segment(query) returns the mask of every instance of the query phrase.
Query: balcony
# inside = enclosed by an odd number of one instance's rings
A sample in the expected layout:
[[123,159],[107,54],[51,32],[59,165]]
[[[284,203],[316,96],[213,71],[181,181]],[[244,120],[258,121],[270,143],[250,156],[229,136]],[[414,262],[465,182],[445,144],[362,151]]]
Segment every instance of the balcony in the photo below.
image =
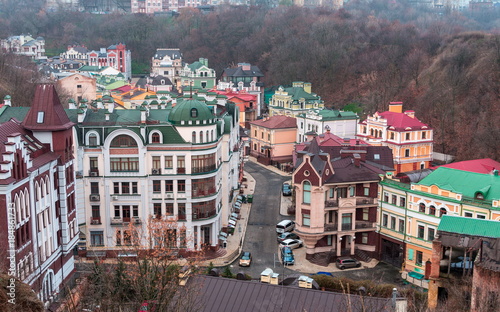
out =
[[121,218],[117,217],[116,217],[112,219],[111,220],[111,225],[121,225],[123,224],[123,220]]
[[100,201],[100,195],[98,194],[90,194],[89,196],[89,200],[92,201]]
[[184,168],[177,168],[177,174],[185,174],[186,173],[186,169]]
[[151,174],[154,175],[161,175],[161,169],[157,168],[153,168],[151,171]]
[[215,216],[216,216],[216,211],[215,209],[207,212],[200,212],[196,213],[196,212],[192,214],[192,219],[193,221],[207,219],[211,218]]
[[[211,172],[216,170],[217,168],[215,164],[212,165],[199,167],[193,167],[192,169],[192,173],[195,174]],[[180,167],[179,169],[181,169]]]
[[350,197],[346,198],[343,198],[327,200],[325,202],[325,208],[333,208],[353,206],[363,206],[365,205],[372,206],[377,204],[377,200],[376,198],[366,197]]
[[[376,224],[375,222],[367,221],[355,221],[355,230],[375,230],[376,228]],[[339,227],[339,223],[327,223],[325,224],[324,225],[324,231],[327,232],[337,232]],[[353,231],[353,224],[351,223],[342,223],[341,226],[340,231]]]
[[214,187],[213,187],[206,190],[200,190],[194,189],[192,192],[192,196],[193,198],[210,196],[216,194],[217,192],[216,188]]
[[90,220],[90,224],[93,225],[98,225],[102,224],[101,222],[101,218],[99,217],[91,217]]
[[338,201],[336,200],[328,200],[326,201],[325,202],[325,208],[327,208],[338,207]]
[[371,229],[375,230],[376,228],[376,222],[366,221],[355,221],[355,226],[356,230],[361,229]]

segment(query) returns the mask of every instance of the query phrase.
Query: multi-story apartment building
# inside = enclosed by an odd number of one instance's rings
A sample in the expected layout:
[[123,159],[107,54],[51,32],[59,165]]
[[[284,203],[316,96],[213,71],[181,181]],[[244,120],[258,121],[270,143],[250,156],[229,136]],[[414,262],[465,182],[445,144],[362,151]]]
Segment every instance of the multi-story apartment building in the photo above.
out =
[[75,271],[73,252],[78,240],[78,225],[76,219],[75,182],[72,128],[73,124],[68,118],[52,85],[38,85],[31,107],[11,107],[9,95],[5,99],[4,105],[0,110],[0,149],[2,159],[0,165],[0,243],[2,247],[3,269],[13,276],[31,286],[41,300],[47,305],[54,300]]
[[76,124],[78,169],[82,190],[79,200],[86,214],[81,222],[88,252],[98,252],[108,256],[117,256],[130,241],[130,226],[146,230],[151,218],[171,221],[178,225],[173,235],[174,247],[197,251],[204,246],[219,247],[218,236],[222,228],[227,225],[233,191],[238,190],[241,170],[238,111],[234,104],[219,105],[215,103],[208,105],[199,96],[197,100],[190,98],[173,99],[168,105],[160,104],[155,100],[149,100],[135,109],[123,110],[114,110],[114,103],[102,102],[103,109],[92,110],[84,106],[69,112]]
[[388,111],[380,113],[376,112],[373,116],[369,116],[366,120],[360,122],[358,126],[357,137],[362,139],[372,145],[388,146],[393,151],[396,173],[428,168],[432,162],[433,142],[433,130],[428,125],[423,123],[416,118],[414,111],[402,111],[403,102],[390,102]]
[[88,59],[88,53],[90,52],[85,46],[81,45],[71,45],[67,47],[67,50],[59,55],[60,60],[68,60],[75,61],[81,64],[82,65],[87,65],[89,60]]
[[257,120],[258,106],[258,98],[256,94],[249,93],[244,90],[238,91],[233,91],[233,89],[221,90],[213,89],[208,92],[214,92],[219,95],[227,97],[227,100],[232,102],[236,104],[239,108],[240,116],[240,126],[247,129],[250,129],[250,122]]
[[153,14],[157,12],[161,12],[165,9],[164,8],[163,6],[165,1],[161,0],[132,0],[131,3],[131,12],[134,13],[138,13]]
[[131,78],[131,54],[130,50],[126,50],[126,45],[121,43],[109,46],[108,48],[102,48],[98,51],[91,51],[87,53],[88,59],[88,66],[97,66],[102,67],[109,66],[123,73],[127,79]]
[[307,140],[306,134],[310,134],[312,133],[319,134],[328,131],[342,138],[355,138],[356,135],[357,125],[359,118],[356,113],[348,111],[342,111],[324,108],[322,109],[312,109],[300,114],[296,116],[297,122],[297,142],[303,142]]
[[317,140],[311,140],[303,150],[297,152],[296,168],[293,174],[293,181],[295,192],[296,215],[295,219],[296,225],[295,231],[304,242],[306,249],[306,259],[312,262],[325,265],[333,261],[338,257],[344,255],[353,255],[360,251],[371,256],[375,256],[378,238],[376,233],[377,211],[378,202],[377,197],[380,175],[393,170],[391,150],[386,147],[353,145],[320,147]]
[[179,49],[174,48],[172,49],[160,48],[156,50],[155,54],[152,58],[151,76],[156,76],[160,75],[168,78],[176,88],[179,84],[181,70],[183,69],[184,64],[182,60],[182,54]]
[[278,115],[283,115],[292,117],[296,117],[300,114],[304,114],[310,110],[315,109],[324,109],[324,103],[318,95],[312,93],[311,87],[311,83],[305,82],[293,82],[291,87],[286,88],[281,86],[276,90],[269,103],[269,113],[271,116]]
[[0,41],[0,45],[3,52],[15,53],[16,54],[28,56],[35,60],[43,60],[47,59],[45,52],[45,42],[44,38],[39,36],[35,39],[29,35],[22,35],[18,36],[12,36],[7,38]]
[[[428,280],[422,280],[425,273],[425,262],[432,258],[432,243],[443,215],[452,215],[473,218],[500,221],[500,178],[496,168],[500,168],[499,163],[487,173],[481,173],[450,168],[444,166],[437,169],[418,182],[409,184],[399,182],[386,176],[380,183],[380,208],[379,219],[380,246],[379,250],[380,258],[403,268],[403,277],[416,282],[422,287],[428,288]],[[469,168],[473,170],[477,168],[484,170],[485,166],[477,166],[478,162],[473,162]]]
[[238,63],[236,66],[224,69],[217,86],[217,90],[226,90],[230,89],[233,91],[244,91],[250,94],[256,95],[257,99],[257,116],[260,116],[263,109],[263,89],[264,85],[262,81],[264,76],[260,69],[256,66],[248,63]]
[[208,67],[208,59],[204,58],[200,58],[199,61],[189,64],[185,64],[184,68],[180,71],[179,78],[180,87],[184,89],[194,88],[199,89],[211,89],[215,86],[216,82],[216,75],[215,70]]

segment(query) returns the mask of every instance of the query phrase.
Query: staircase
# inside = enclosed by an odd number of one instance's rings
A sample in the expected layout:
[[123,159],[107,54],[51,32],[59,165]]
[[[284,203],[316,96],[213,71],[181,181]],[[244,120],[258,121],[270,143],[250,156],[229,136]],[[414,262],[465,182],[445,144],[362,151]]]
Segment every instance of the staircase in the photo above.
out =
[[359,249],[355,249],[355,257],[360,260],[365,262],[369,262],[373,259],[364,251]]
[[326,252],[322,252],[324,253],[319,253],[313,254],[307,257],[306,255],[307,260],[314,264],[327,267],[332,261],[334,257],[334,253]]

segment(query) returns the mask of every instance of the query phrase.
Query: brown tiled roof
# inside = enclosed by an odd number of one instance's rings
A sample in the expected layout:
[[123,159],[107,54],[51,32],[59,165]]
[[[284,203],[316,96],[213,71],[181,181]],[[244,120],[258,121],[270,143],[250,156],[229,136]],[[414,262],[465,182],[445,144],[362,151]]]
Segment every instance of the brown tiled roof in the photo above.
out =
[[[54,85],[50,84],[41,84],[37,86],[32,105],[22,124],[27,129],[37,131],[52,131],[65,130],[70,128],[75,124],[70,121],[60,101],[56,91]],[[39,112],[43,112],[43,117],[39,123]]]
[[297,126],[296,123],[296,119],[292,117],[283,116],[279,115],[280,116],[274,116],[267,118],[262,119],[251,122],[249,123],[251,124],[262,127],[272,129],[294,128],[298,127]]
[[187,287],[193,287],[199,301],[199,311],[205,312],[235,312],[273,311],[278,312],[327,311],[332,312],[351,311],[355,312],[362,311],[391,311],[391,299],[385,298],[362,297],[355,295],[346,295],[338,293],[286,286],[266,284],[254,281],[245,281],[220,277],[202,276],[190,277]]

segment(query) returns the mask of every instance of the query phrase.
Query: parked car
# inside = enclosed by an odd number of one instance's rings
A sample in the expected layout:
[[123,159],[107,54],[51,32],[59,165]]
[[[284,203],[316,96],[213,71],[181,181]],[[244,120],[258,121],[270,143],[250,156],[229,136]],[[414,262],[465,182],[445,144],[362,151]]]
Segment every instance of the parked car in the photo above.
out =
[[289,220],[283,220],[276,225],[276,232],[279,234],[286,232],[290,232],[294,230],[295,224],[293,221]]
[[336,260],[336,267],[342,270],[349,268],[360,267],[361,265],[361,263],[357,260],[353,258],[347,257],[341,257]]
[[292,249],[288,247],[285,247],[281,249],[281,255],[282,261],[284,265],[293,265],[294,263],[294,257]]
[[285,232],[279,235],[278,235],[277,239],[278,243],[280,243],[285,240],[288,239],[299,239],[299,236],[297,234],[289,232]]
[[292,190],[290,184],[286,183],[285,182],[282,186],[282,192],[283,196],[291,196],[292,194]]
[[249,252],[243,252],[240,258],[239,262],[239,266],[250,266],[252,259],[251,253]]
[[295,239],[287,239],[281,242],[280,243],[280,247],[289,247],[292,249],[298,248],[303,246],[303,242],[301,240]]

